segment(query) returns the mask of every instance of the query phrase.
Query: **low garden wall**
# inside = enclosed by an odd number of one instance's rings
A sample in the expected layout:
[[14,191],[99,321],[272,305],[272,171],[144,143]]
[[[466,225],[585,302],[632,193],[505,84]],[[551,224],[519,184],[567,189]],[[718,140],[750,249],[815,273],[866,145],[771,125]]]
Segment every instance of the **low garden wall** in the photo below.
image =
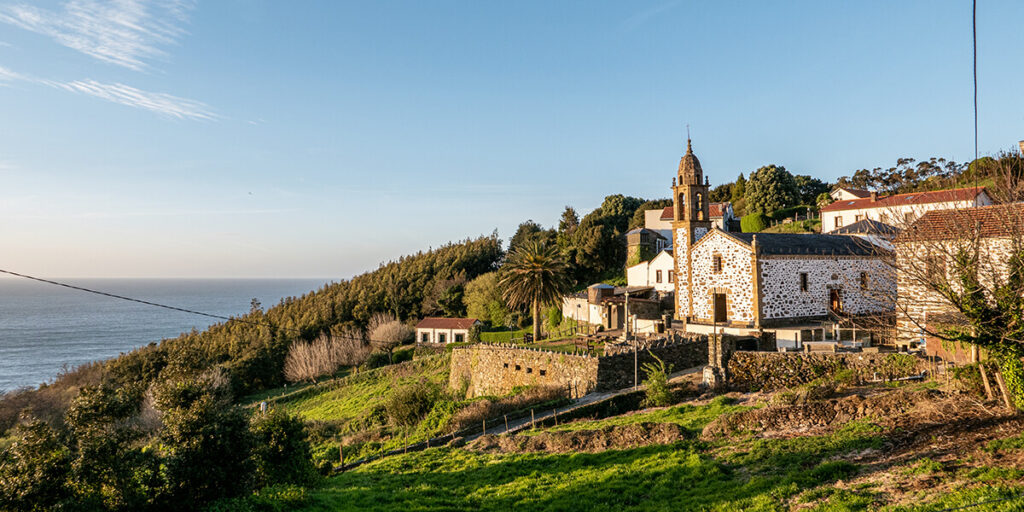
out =
[[801,385],[823,377],[833,377],[841,370],[851,370],[854,378],[860,380],[893,379],[916,375],[929,368],[927,360],[913,355],[896,353],[868,353],[862,352],[840,353],[806,353],[750,352],[737,351],[732,353],[727,362],[728,384],[731,389],[739,391],[773,391]]

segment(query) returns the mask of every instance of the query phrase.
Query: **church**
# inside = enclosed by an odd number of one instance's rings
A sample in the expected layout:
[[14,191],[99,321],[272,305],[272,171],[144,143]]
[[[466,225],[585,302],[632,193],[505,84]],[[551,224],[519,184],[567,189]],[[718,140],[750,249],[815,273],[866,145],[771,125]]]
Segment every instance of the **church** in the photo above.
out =
[[896,287],[895,275],[884,259],[886,249],[859,237],[839,235],[725,232],[712,224],[709,214],[708,181],[688,139],[686,153],[680,160],[677,175],[672,181],[675,285],[674,317],[688,332],[703,333],[717,332],[773,340],[778,347],[801,347],[804,342],[828,341],[867,345],[875,341],[870,331],[863,330],[858,334],[849,320],[856,318],[892,314]]

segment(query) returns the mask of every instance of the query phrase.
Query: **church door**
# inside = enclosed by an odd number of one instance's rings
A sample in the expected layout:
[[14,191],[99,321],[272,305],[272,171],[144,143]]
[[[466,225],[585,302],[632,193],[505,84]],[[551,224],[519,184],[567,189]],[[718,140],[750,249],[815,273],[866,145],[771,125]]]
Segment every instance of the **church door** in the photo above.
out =
[[842,313],[843,307],[841,296],[841,289],[837,288],[829,288],[829,308],[830,312],[835,313]]
[[726,295],[724,294],[717,293],[713,295],[714,315],[714,323],[723,323],[727,322],[727,310]]

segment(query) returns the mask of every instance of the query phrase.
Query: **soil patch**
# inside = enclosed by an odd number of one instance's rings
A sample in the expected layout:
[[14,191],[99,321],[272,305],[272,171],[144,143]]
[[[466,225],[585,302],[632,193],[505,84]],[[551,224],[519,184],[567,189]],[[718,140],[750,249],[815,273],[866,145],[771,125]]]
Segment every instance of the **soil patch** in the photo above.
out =
[[469,450],[492,453],[513,453],[536,452],[559,453],[594,453],[609,450],[626,449],[655,444],[669,444],[687,438],[687,431],[674,423],[638,423],[636,424],[611,426],[600,429],[562,432],[543,432],[528,436],[518,435],[506,436],[484,435],[475,440],[467,446]]

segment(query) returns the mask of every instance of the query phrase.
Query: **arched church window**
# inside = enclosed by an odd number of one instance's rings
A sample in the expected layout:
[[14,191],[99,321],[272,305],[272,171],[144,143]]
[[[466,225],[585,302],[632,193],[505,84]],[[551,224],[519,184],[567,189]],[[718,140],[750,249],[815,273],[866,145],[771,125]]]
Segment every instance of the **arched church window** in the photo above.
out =
[[703,200],[702,193],[697,192],[695,198],[695,215],[696,219],[701,221],[705,220],[703,217]]

